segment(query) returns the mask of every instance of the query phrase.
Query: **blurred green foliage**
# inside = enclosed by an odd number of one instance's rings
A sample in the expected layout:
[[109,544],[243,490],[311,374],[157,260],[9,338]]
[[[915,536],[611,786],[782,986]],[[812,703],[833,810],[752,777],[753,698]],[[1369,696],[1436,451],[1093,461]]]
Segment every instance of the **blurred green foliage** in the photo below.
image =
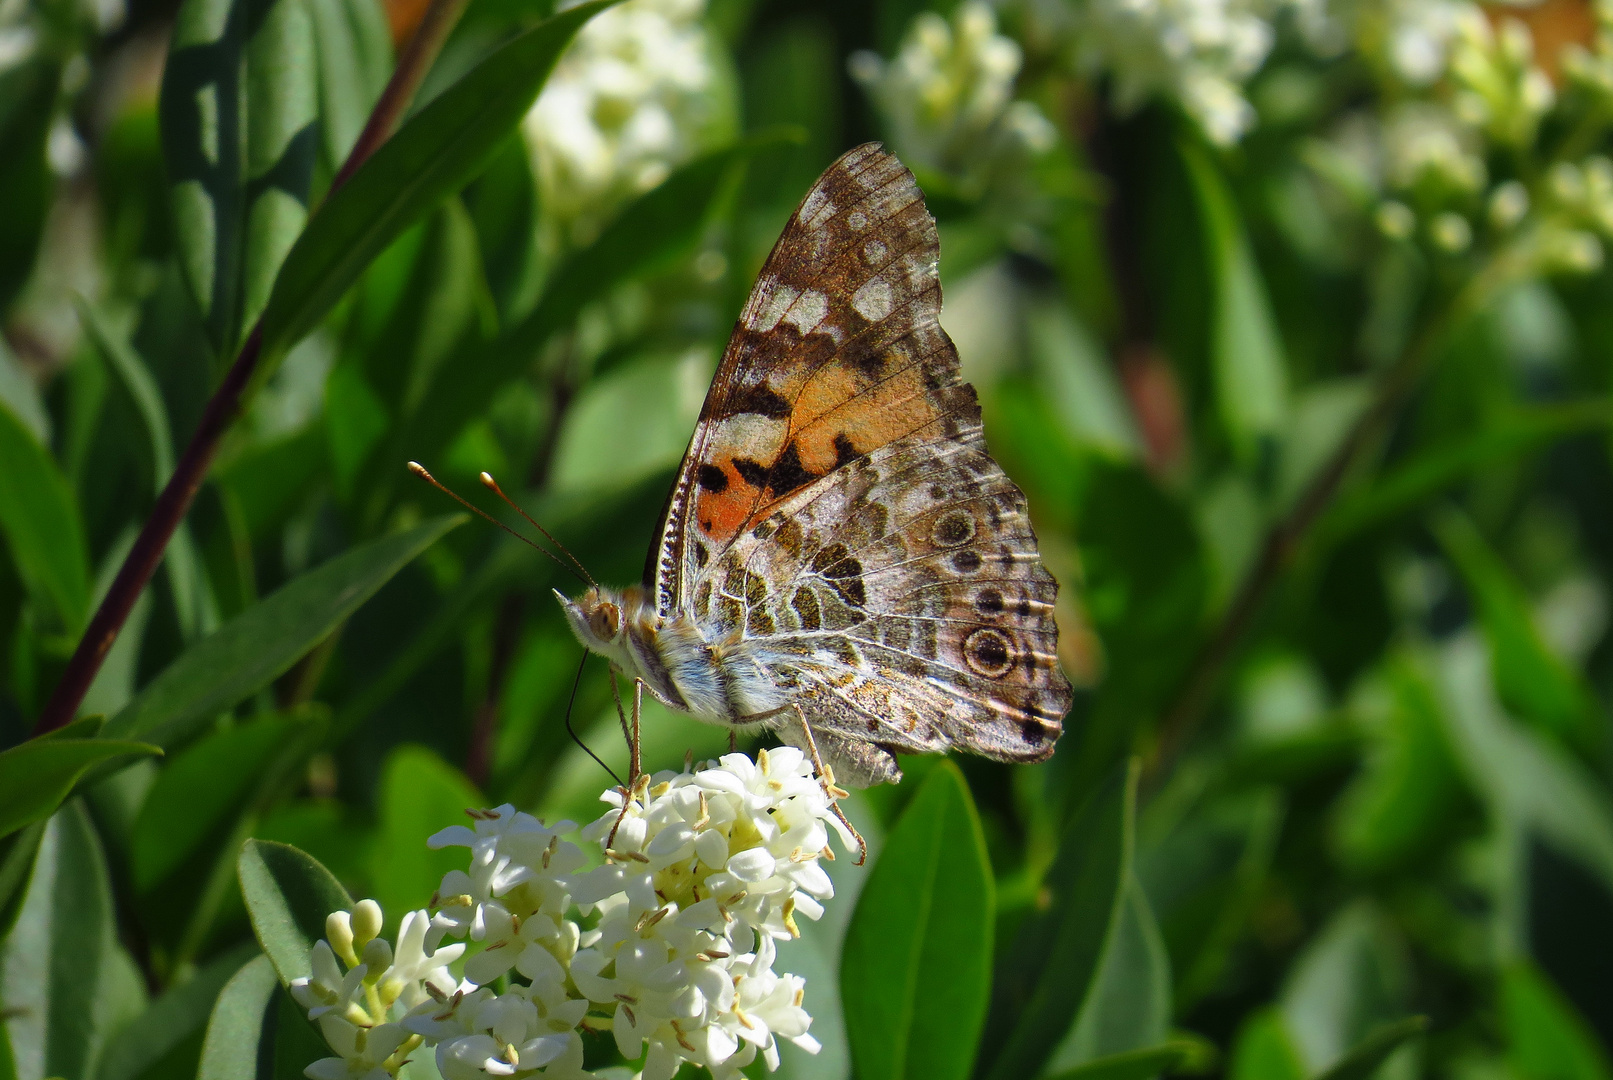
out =
[[[992,127],[902,114],[891,58],[957,4],[713,0],[698,17],[710,101],[687,141],[576,219],[557,216],[550,145],[523,112],[584,10],[547,24],[544,0],[472,0],[405,129],[335,198],[325,194],[384,84],[409,13],[363,0],[135,0],[128,8],[21,0],[0,9],[0,1035],[0,1079],[293,1076],[324,1051],[280,986],[349,895],[377,897],[391,916],[424,903],[455,860],[422,844],[467,806],[501,803],[586,822],[609,778],[564,732],[567,708],[587,744],[619,772],[627,763],[603,671],[586,668],[550,594],[566,574],[405,474],[410,458],[466,493],[488,469],[603,582],[632,580],[731,323],[781,225],[819,171],[850,145],[883,136],[911,162],[940,221],[946,324],[982,397],[991,448],[1027,494],[1046,563],[1060,581],[1061,659],[1080,692],[1054,759],[1039,767],[908,759],[904,784],[850,799],[874,865],[831,867],[839,896],[780,961],[807,978],[817,1057],[785,1047],[785,1077],[1141,1080],[1170,1072],[1260,1080],[1613,1080],[1613,772],[1608,580],[1613,571],[1613,275],[1585,253],[1608,114],[1558,79],[1556,112],[1481,100],[1478,186],[1362,178],[1343,153],[1361,116],[1392,130],[1405,100],[1467,103],[1485,40],[1430,88],[1389,80],[1368,48],[1309,53],[1284,15],[1269,59],[1237,85],[1259,122],[1228,140],[1196,100],[1159,91],[1120,110],[1126,72],[1072,67],[1047,36],[1082,0],[1005,3],[1000,26],[1018,42],[1022,146]],[[40,739],[29,732],[235,351],[262,314],[270,361],[72,725]],[[725,734],[648,706],[644,758],[652,770],[722,752]],[[1608,60],[1589,3],[1543,0],[1591,59]]]

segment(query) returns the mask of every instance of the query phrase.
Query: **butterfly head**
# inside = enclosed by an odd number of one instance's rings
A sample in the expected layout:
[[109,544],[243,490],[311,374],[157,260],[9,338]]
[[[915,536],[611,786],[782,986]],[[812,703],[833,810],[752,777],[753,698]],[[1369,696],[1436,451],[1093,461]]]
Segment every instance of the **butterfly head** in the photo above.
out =
[[630,625],[641,617],[644,606],[642,590],[635,588],[619,590],[594,585],[574,600],[559,592],[555,593],[578,640],[588,649],[616,660],[628,651],[628,632]]

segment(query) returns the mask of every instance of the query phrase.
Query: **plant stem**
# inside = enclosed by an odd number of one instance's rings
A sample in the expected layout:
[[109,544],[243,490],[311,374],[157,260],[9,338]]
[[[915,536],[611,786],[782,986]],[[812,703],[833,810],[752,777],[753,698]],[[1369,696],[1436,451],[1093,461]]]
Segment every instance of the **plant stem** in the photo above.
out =
[[1307,535],[1331,502],[1346,476],[1399,412],[1454,327],[1479,309],[1484,300],[1510,275],[1512,253],[1503,251],[1461,288],[1424,327],[1380,379],[1371,402],[1285,516],[1269,528],[1255,560],[1212,635],[1198,652],[1174,699],[1162,715],[1157,741],[1146,770],[1150,777],[1161,777],[1187,742],[1218,690],[1224,670],[1236,653],[1244,635]]
[[[74,717],[134,605],[156,569],[171,538],[188,511],[217,454],[223,436],[238,414],[261,357],[261,317],[248,335],[223,380],[207,402],[200,421],[106,595],[92,617],[63,674],[34,727],[35,736],[66,726]],[[431,7],[400,58],[364,129],[332,183],[331,190],[338,188],[394,131],[468,0],[432,0]]]

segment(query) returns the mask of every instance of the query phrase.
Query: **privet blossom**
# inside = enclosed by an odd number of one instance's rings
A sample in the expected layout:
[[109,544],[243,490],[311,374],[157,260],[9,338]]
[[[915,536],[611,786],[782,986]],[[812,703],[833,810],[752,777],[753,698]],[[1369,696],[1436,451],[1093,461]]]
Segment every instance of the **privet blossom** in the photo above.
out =
[[[395,946],[379,937],[383,913],[372,900],[332,915],[310,958],[310,976],[294,981],[291,993],[319,1026],[334,1054],[307,1068],[311,1080],[389,1080],[413,1054],[432,1052],[444,1080],[477,1080],[485,1076],[586,1078],[580,1029],[610,1030],[624,1058],[645,1054],[644,1080],[670,1080],[684,1061],[707,1067],[717,1080],[734,1077],[758,1056],[776,1068],[780,1040],[816,1053],[801,977],[775,971],[775,942],[800,936],[799,919],[818,919],[834,888],[819,861],[828,857],[831,827],[849,851],[855,844],[801,750],[786,747],[641,777],[628,793],[616,788],[601,797],[611,808],[571,842],[572,822],[548,825],[508,805],[471,812],[473,826],[453,826],[429,838],[430,847],[467,847],[469,867],[446,874],[428,909],[406,914]],[[604,862],[590,867],[584,847],[599,852]]]

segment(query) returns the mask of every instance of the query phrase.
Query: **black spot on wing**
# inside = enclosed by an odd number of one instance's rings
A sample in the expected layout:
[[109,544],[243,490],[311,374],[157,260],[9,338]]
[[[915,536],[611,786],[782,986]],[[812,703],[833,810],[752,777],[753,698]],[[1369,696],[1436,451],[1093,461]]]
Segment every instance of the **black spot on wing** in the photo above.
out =
[[802,466],[796,442],[791,440],[767,474],[769,488],[775,498],[780,498],[795,491],[816,479],[817,475],[810,472]]
[[766,486],[769,473],[766,467],[750,459],[736,458],[733,462],[735,469],[746,483],[755,488],[760,489]]
[[737,388],[728,399],[723,402],[719,419],[741,414],[752,414],[775,419],[788,417],[791,410],[787,400],[764,384],[756,384]]
[[849,438],[843,433],[837,433],[834,438],[833,443],[836,453],[835,468],[840,468],[856,459],[859,455]]
[[701,488],[715,494],[719,494],[726,490],[729,485],[729,481],[725,472],[719,467],[708,463],[700,466],[698,474],[698,482]]

